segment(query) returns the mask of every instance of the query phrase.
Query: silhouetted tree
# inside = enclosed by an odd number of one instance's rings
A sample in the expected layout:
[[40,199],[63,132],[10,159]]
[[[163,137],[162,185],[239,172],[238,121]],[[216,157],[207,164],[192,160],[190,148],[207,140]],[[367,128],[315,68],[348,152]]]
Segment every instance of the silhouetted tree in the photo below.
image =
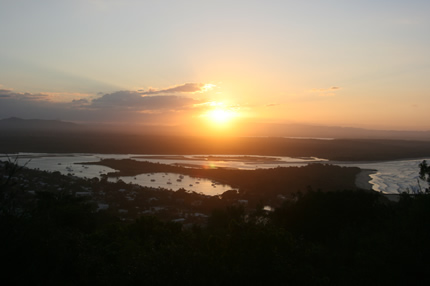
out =
[[[426,160],[423,160],[419,165],[420,170],[419,171],[419,178],[429,183],[430,183],[430,167],[427,163]],[[425,188],[425,193],[429,193],[429,188]],[[421,188],[420,189],[420,193],[422,193]]]

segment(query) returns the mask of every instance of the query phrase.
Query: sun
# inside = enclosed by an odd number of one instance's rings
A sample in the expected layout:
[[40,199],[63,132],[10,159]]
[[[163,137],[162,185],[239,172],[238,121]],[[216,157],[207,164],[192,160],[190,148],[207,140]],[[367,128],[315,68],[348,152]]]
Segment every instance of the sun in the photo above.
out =
[[206,113],[207,117],[210,121],[214,123],[223,125],[231,121],[236,115],[234,111],[226,109],[218,108],[211,110]]
[[198,116],[202,119],[201,131],[199,131],[203,133],[207,133],[211,135],[220,135],[220,131],[224,135],[228,134],[234,131],[237,127],[242,116],[238,106],[228,105],[223,102],[213,101],[205,104],[201,114]]

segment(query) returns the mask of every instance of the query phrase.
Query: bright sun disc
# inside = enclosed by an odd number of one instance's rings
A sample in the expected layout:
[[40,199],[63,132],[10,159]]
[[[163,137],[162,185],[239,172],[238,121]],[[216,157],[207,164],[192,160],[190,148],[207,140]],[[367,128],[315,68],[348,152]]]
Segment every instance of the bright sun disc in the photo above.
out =
[[222,124],[229,122],[234,116],[235,118],[235,114],[233,111],[224,109],[215,109],[207,112],[207,116],[209,120],[215,123]]

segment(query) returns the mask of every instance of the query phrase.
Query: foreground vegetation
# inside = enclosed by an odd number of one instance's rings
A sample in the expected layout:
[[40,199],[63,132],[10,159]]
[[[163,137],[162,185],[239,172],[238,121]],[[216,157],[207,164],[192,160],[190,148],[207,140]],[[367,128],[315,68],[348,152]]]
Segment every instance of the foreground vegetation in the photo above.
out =
[[[66,184],[67,177],[56,175],[55,184],[64,185],[64,190],[44,191],[50,187],[46,184],[30,196],[13,186],[14,182],[6,174],[0,178],[0,250],[5,266],[1,267],[0,284],[5,285],[169,285],[173,284],[190,285],[259,285],[263,284],[304,285],[406,285],[413,281],[428,282],[430,228],[430,195],[402,195],[398,203],[390,203],[377,193],[358,191],[343,191],[323,192],[310,190],[296,195],[294,200],[286,200],[273,211],[266,211],[261,203],[247,207],[239,204],[226,206],[220,205],[211,212],[205,225],[193,225],[189,227],[155,216],[140,215],[137,219],[123,219],[116,212],[97,210],[97,204],[91,196],[78,197],[75,189],[85,181]],[[87,182],[89,187],[102,182]],[[10,170],[11,166],[3,165],[4,170]],[[33,174],[43,178],[42,173]]]

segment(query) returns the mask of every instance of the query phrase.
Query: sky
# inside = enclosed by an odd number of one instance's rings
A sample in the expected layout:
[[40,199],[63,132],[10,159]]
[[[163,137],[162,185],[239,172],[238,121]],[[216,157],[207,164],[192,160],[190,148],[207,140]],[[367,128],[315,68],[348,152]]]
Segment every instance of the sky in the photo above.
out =
[[64,120],[82,123],[115,123],[171,126],[193,124],[227,126],[237,122],[291,123],[401,130],[430,130],[430,121],[427,116],[430,105],[430,1],[418,0],[402,1],[368,0],[251,1],[201,1],[85,0],[0,0],[0,118],[14,117]]

